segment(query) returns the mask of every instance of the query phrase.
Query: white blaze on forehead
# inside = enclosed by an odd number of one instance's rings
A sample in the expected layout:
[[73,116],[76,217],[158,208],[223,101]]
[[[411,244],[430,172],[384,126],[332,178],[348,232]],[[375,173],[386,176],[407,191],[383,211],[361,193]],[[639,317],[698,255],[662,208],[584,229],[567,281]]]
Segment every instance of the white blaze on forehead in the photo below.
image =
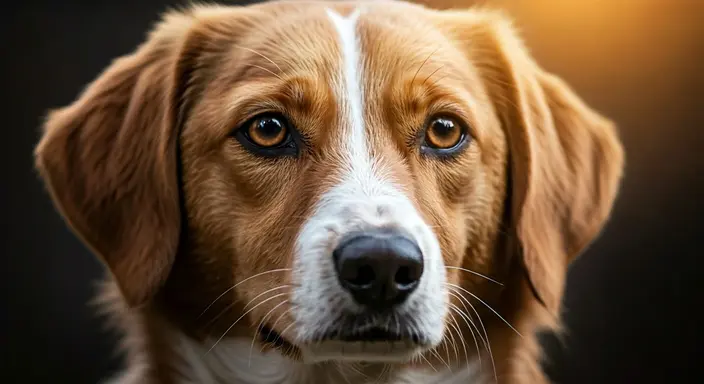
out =
[[359,186],[367,193],[375,180],[373,169],[373,163],[368,146],[364,121],[364,103],[362,79],[362,61],[359,41],[356,33],[357,21],[360,15],[360,10],[355,10],[346,18],[328,8],[327,13],[337,31],[342,55],[340,83],[336,86],[341,105],[344,130],[343,143],[348,162],[346,170],[351,177],[363,183]]
[[342,70],[343,85],[342,95],[345,99],[345,108],[351,123],[352,134],[355,139],[361,139],[364,146],[363,99],[361,81],[361,60],[358,41],[356,33],[356,23],[360,13],[357,9],[351,14],[346,19],[333,11],[328,9],[327,12],[335,27],[338,33],[341,46],[343,63]]

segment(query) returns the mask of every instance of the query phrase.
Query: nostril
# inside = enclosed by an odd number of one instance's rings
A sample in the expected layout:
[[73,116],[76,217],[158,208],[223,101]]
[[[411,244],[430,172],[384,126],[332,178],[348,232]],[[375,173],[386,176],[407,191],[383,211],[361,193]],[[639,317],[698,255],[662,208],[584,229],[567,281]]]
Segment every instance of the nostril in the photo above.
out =
[[368,265],[361,265],[357,270],[356,275],[351,278],[346,279],[347,282],[352,285],[360,288],[364,288],[370,286],[376,280],[376,275],[372,266]]
[[395,283],[402,287],[408,286],[417,280],[411,277],[411,271],[409,267],[404,266],[399,268],[395,275]]

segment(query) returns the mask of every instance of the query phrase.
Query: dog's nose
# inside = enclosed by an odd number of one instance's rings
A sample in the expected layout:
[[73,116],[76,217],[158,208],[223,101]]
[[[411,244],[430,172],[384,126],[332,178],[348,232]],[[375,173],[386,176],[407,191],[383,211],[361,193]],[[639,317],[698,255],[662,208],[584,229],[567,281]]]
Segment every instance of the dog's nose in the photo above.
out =
[[423,259],[421,251],[417,243],[402,233],[393,231],[375,231],[354,234],[344,239],[333,252],[337,273],[342,286],[351,293],[358,303],[367,306],[378,309],[382,309],[389,306],[402,303],[417,286],[423,273]]

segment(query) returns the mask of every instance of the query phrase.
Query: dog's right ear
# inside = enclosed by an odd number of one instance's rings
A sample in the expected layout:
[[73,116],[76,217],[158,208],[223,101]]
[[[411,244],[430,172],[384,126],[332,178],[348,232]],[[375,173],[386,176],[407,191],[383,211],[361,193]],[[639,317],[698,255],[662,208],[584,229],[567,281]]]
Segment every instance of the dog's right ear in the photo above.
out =
[[57,207],[73,230],[107,265],[114,276],[128,304],[134,306],[144,304],[156,292],[168,275],[177,250],[180,232],[180,212],[176,165],[177,149],[176,105],[178,100],[179,62],[193,18],[190,14],[169,14],[133,54],[115,60],[82,94],[72,105],[52,112],[46,121],[42,138],[35,150],[36,165]]

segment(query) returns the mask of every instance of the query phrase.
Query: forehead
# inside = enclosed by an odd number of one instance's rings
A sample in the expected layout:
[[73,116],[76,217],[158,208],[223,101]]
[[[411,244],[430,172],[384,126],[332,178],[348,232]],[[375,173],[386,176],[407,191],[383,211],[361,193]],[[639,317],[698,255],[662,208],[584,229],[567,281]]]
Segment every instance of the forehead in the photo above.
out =
[[472,80],[473,74],[467,60],[448,37],[444,35],[437,26],[443,22],[441,13],[410,4],[391,1],[357,2],[296,2],[263,3],[253,8],[262,11],[251,19],[243,40],[233,48],[232,60],[241,67],[238,73],[238,79],[281,81],[293,79],[302,79],[336,85],[351,71],[355,72],[365,89],[382,89],[391,82],[397,82],[408,76],[421,80],[436,81],[441,78],[451,82],[458,80]]
[[228,41],[226,58],[214,73],[216,77],[209,90],[213,100],[229,100],[226,109],[219,102],[210,115],[222,115],[223,130],[267,109],[278,110],[302,122],[299,127],[314,140],[335,126],[352,121],[351,112],[359,112],[358,120],[364,120],[365,130],[378,129],[385,124],[370,124],[393,115],[415,123],[439,100],[450,104],[454,103],[471,113],[464,117],[474,123],[482,118],[474,112],[483,110],[468,104],[486,102],[487,98],[477,73],[454,41],[441,31],[444,21],[441,13],[410,4],[390,1],[370,2],[297,2],[265,3],[252,6],[240,22],[235,43]]

